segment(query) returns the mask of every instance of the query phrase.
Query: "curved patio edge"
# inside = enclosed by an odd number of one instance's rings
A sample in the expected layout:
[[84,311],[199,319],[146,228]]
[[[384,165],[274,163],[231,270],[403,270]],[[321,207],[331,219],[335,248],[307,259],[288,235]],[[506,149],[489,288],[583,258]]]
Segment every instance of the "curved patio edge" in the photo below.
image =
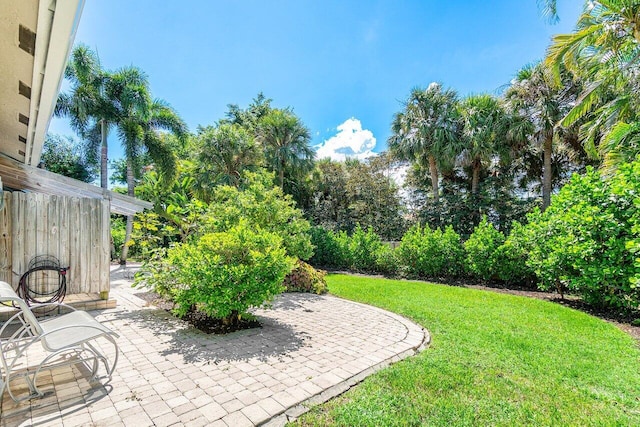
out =
[[386,316],[402,323],[407,328],[407,333],[403,342],[410,347],[402,351],[334,385],[288,408],[260,425],[267,427],[278,427],[295,420],[313,408],[345,393],[371,375],[395,363],[417,354],[428,348],[431,341],[431,335],[427,329],[404,317],[395,313],[370,305],[338,297],[333,295],[328,295],[333,298],[337,298],[350,303],[376,310]]
[[119,335],[120,359],[109,384],[92,381],[84,368],[76,366],[51,370],[41,377],[46,397],[16,404],[9,398],[2,401],[2,426],[29,425],[52,426],[62,425],[129,426],[227,426],[281,425],[298,417],[312,407],[343,393],[375,372],[425,349],[430,344],[430,333],[419,325],[397,314],[372,306],[328,295],[282,294],[269,307],[254,311],[262,326],[225,335],[208,335],[162,310],[149,305],[139,294],[143,290],[131,288],[132,276],[122,269],[114,269],[112,277],[112,294],[118,302],[116,308],[91,312],[95,317]]

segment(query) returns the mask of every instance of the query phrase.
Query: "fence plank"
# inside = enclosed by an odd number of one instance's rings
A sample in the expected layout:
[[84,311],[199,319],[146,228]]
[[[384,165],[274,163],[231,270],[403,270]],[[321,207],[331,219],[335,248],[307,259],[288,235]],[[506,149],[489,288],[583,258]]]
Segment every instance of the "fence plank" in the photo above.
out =
[[104,199],[99,201],[101,205],[99,214],[101,218],[100,225],[100,238],[99,249],[101,252],[100,277],[99,279],[101,292],[105,291],[108,292],[110,283],[109,281],[110,267],[110,202]]
[[3,208],[0,212],[0,280],[4,281],[11,284],[12,280],[12,276],[11,272],[12,268],[12,238],[11,209],[12,198],[10,192],[6,192],[2,195],[4,202]]
[[67,279],[67,293],[97,293],[101,291],[109,291],[109,239],[110,227],[109,202],[104,200],[58,196],[51,196],[33,193],[7,192],[5,196],[5,208],[0,213],[0,280],[4,280],[16,287],[21,276],[26,272],[29,263],[36,255],[51,255],[56,257],[63,267],[71,266]]

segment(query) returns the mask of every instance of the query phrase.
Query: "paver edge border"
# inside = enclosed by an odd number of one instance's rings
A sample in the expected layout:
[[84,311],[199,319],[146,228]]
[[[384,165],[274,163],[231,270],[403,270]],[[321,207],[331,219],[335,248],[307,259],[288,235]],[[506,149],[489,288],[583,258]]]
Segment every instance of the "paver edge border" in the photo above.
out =
[[[326,402],[346,392],[372,374],[385,368],[395,363],[417,354],[428,348],[431,341],[431,335],[427,329],[412,321],[396,313],[371,305],[362,303],[333,295],[322,295],[325,297],[330,297],[338,299],[377,310],[388,316],[400,322],[409,330],[409,325],[414,328],[419,328],[423,334],[423,338],[419,344],[384,360],[312,396],[297,404],[286,409],[282,412],[259,424],[261,426],[266,426],[270,427],[283,426],[287,423],[293,421],[305,413],[309,411],[315,406]],[[403,340],[407,339],[408,333]]]

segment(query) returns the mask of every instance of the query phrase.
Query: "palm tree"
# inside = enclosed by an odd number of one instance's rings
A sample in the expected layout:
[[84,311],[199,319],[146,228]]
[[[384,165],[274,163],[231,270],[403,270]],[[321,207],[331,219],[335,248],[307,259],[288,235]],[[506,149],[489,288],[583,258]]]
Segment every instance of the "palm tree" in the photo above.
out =
[[[587,137],[586,142],[593,147],[596,133],[606,136],[618,120],[616,116],[619,112],[628,109],[628,104],[636,98],[628,92],[621,90],[627,80],[637,81],[638,69],[640,65],[640,0],[592,0],[587,2],[573,33],[557,35],[548,51],[546,62],[554,70],[556,80],[560,80],[561,68],[564,67],[589,83],[585,87],[575,105],[561,121],[564,126],[571,125],[594,110],[594,106],[600,105],[594,119],[588,121],[583,127],[582,134]],[[618,126],[610,141],[619,141],[627,139],[624,132],[632,130],[634,126]],[[548,10],[554,10],[556,2],[552,0],[542,2]]]
[[196,181],[203,200],[208,200],[208,190],[213,186],[222,184],[239,187],[242,171],[254,168],[262,163],[262,154],[252,135],[246,129],[234,124],[222,124],[215,128],[211,127],[202,129],[196,138],[198,142],[198,162],[201,166],[197,173]]
[[579,89],[569,74],[563,71],[561,85],[557,85],[550,69],[543,63],[524,66],[517,74],[511,85],[506,91],[505,96],[509,109],[514,113],[525,117],[531,122],[533,129],[531,140],[533,144],[542,148],[543,155],[542,188],[543,210],[549,206],[552,188],[552,154],[554,147],[560,144],[563,136],[571,133],[575,133],[576,129],[569,129],[562,127],[559,123],[574,105]]
[[314,163],[315,152],[309,145],[311,139],[309,130],[304,125],[290,110],[273,109],[260,120],[257,129],[257,140],[263,145],[267,167],[277,173],[279,185],[284,190],[285,175],[296,175],[311,171]]
[[102,69],[98,55],[85,45],[78,45],[73,51],[65,72],[65,77],[71,82],[71,89],[69,93],[60,93],[54,112],[56,116],[64,116],[69,118],[71,127],[88,143],[88,150],[90,161],[95,158],[92,154],[97,152],[100,146],[100,176],[102,188],[107,188],[108,134],[111,126],[116,119],[115,101],[105,92],[106,84],[110,78],[109,73]]
[[460,111],[462,126],[463,149],[461,153],[464,163],[471,167],[472,174],[471,191],[474,195],[478,193],[479,187],[480,173],[483,167],[490,163],[497,154],[501,154],[503,146],[498,143],[503,141],[502,137],[505,127],[505,113],[498,99],[490,95],[471,95],[460,103]]
[[434,201],[438,204],[439,198],[439,171],[446,163],[450,164],[455,157],[454,143],[459,139],[460,124],[457,106],[458,100],[456,92],[450,89],[443,90],[441,85],[437,83],[431,83],[427,89],[414,88],[405,104],[403,111],[395,115],[392,125],[392,135],[387,142],[391,152],[398,159],[412,161],[428,165],[431,177],[432,192]]
[[[121,101],[119,108],[118,134],[124,146],[125,157],[127,164],[127,181],[128,195],[133,197],[135,193],[135,171],[143,154],[147,154],[153,161],[159,175],[165,183],[171,182],[176,172],[176,157],[171,147],[161,131],[170,132],[183,141],[188,131],[185,123],[167,103],[161,100],[151,100],[145,75],[139,70],[131,66],[118,72],[122,79],[115,78],[111,89],[120,94]],[[127,219],[125,239],[121,252],[120,261],[122,265],[126,264],[128,253],[129,242],[133,226],[133,216],[129,215]]]

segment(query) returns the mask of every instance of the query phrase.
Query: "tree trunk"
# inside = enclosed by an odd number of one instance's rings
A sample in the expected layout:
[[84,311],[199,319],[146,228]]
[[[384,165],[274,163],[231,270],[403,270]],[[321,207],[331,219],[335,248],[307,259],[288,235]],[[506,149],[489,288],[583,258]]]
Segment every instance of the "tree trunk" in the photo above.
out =
[[[131,237],[133,225],[133,215],[128,215],[127,218],[124,243],[121,249],[120,261],[120,265],[126,265],[128,253],[129,243]],[[129,158],[127,161],[127,179],[128,195],[132,197],[134,196],[134,188],[135,186],[133,170],[133,163]]]
[[101,170],[100,174],[101,182],[101,188],[107,189],[108,185],[108,169],[107,171],[108,157],[107,132],[107,123],[104,119],[100,121],[101,125],[101,160],[100,158],[101,166]]
[[552,173],[551,166],[552,144],[553,137],[554,136],[550,135],[545,138],[544,145],[543,158],[544,162],[543,171],[543,192],[542,197],[543,199],[542,208],[543,212],[550,204],[550,202],[552,187]]
[[433,197],[435,204],[439,203],[439,192],[438,171],[436,161],[434,156],[430,155],[429,158],[429,167],[431,176],[432,186]]
[[[107,122],[104,119],[100,121],[101,135],[101,145],[100,168],[100,178],[101,188],[105,189],[108,188],[108,144],[107,142],[108,126]],[[110,237],[110,258],[113,262],[116,256],[116,251],[113,239],[113,237],[110,232],[109,239]]]
[[479,184],[480,170],[480,165],[481,167],[480,161],[476,160],[474,160],[472,166],[473,170],[472,175],[472,184],[471,191],[474,195],[478,193]]

